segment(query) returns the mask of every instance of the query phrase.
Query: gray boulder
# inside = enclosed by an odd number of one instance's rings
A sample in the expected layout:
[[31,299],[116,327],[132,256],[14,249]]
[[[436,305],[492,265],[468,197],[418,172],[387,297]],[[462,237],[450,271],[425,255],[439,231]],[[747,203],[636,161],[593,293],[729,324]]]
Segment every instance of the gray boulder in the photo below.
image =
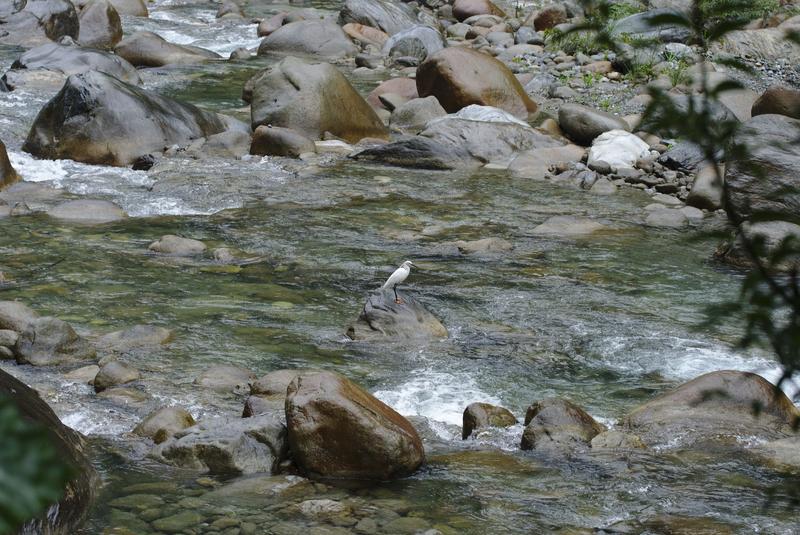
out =
[[381,289],[371,292],[357,320],[347,331],[347,336],[354,340],[407,339],[419,339],[446,338],[448,334],[445,326],[419,302],[412,297],[404,295],[397,291],[403,303],[396,303],[391,289]]
[[339,24],[343,25],[347,23],[358,23],[380,29],[391,36],[419,23],[416,15],[411,7],[406,4],[394,2],[387,0],[344,0],[339,15]]
[[151,412],[133,429],[133,433],[137,435],[152,439],[156,444],[160,444],[177,433],[197,424],[189,412],[182,408],[178,407],[161,407]]
[[100,367],[100,369],[94,379],[93,385],[96,392],[100,392],[109,388],[133,382],[140,379],[140,372],[128,364],[115,360],[107,363]]
[[298,157],[304,153],[312,153],[316,151],[315,146],[313,141],[304,135],[292,129],[268,125],[261,125],[255,130],[250,148],[250,154],[259,155]]
[[558,117],[559,126],[565,135],[577,143],[588,147],[595,138],[604,133],[613,130],[631,131],[630,126],[622,119],[605,112],[597,110],[578,104],[569,103],[563,105],[559,108]]
[[302,20],[283,25],[263,39],[258,49],[258,56],[273,53],[282,54],[303,55],[321,59],[332,60],[355,56],[358,49],[339,26],[333,23],[319,20]]
[[285,396],[288,386],[295,377],[306,374],[319,372],[321,370],[305,369],[283,369],[270,372],[259,378],[251,384],[251,394],[262,396]]
[[800,161],[800,150],[797,141],[800,130],[800,121],[783,115],[759,115],[744,123],[733,142],[745,146],[748,154],[734,157],[727,163],[725,171],[725,185],[728,203],[726,209],[737,221],[749,219],[754,213],[766,211],[796,215],[800,212],[800,176],[797,172]]
[[687,205],[706,210],[716,210],[723,207],[723,192],[724,170],[718,176],[714,168],[713,164],[705,164],[698,171],[686,200]]
[[706,159],[702,151],[696,144],[686,141],[681,141],[662,154],[658,159],[659,163],[671,169],[685,171],[695,171]]
[[277,471],[279,464],[286,459],[288,451],[285,423],[274,415],[263,414],[248,418],[216,418],[176,432],[173,436],[155,447],[150,456],[163,462],[181,467],[207,471],[212,474],[240,474],[269,473]]
[[47,43],[26,52],[12,64],[11,69],[3,77],[3,81],[10,90],[23,85],[40,71],[56,74],[52,82],[60,87],[68,76],[82,73],[93,70],[102,72],[131,84],[141,84],[141,80],[135,68],[126,60],[108,52],[79,47],[73,44],[64,45],[55,43]]
[[147,17],[149,13],[146,5],[145,0],[109,0],[119,14],[141,17]]
[[417,25],[392,35],[385,43],[382,50],[383,54],[390,57],[412,57],[416,58],[421,62],[425,60],[428,56],[437,52],[447,46],[444,36],[436,29],[429,26]]
[[464,410],[462,428],[462,440],[469,438],[476,431],[482,428],[493,427],[508,427],[517,424],[516,417],[508,409],[490,404],[477,402],[471,404]]
[[654,18],[662,15],[680,13],[675,10],[667,8],[660,8],[634,14],[619,20],[611,26],[611,36],[618,38],[628,36],[635,39],[658,40],[662,42],[674,42],[685,43],[691,36],[691,32],[687,27],[665,24],[654,24]]
[[0,44],[16,45],[26,47],[36,46],[51,40],[56,41],[65,36],[77,39],[79,31],[79,19],[74,5],[68,0],[43,0],[7,1],[0,8]]
[[587,448],[594,437],[607,429],[586,413],[582,408],[567,400],[559,398],[549,398],[535,403],[528,408],[525,419],[525,429],[522,437],[521,446],[522,450],[569,451],[576,449]]
[[[755,240],[762,240],[765,255],[769,255],[775,252],[786,239],[800,240],[800,225],[783,221],[754,222],[743,222],[736,230],[732,239],[722,244],[715,253],[716,257],[734,266],[747,269],[753,267],[753,262],[744,241],[745,237],[751,243]],[[800,261],[788,259],[783,265],[773,266],[777,269],[786,271],[800,268]]]
[[251,371],[234,365],[226,364],[212,366],[195,379],[194,383],[202,387],[221,393],[228,393],[243,394],[249,392],[251,383],[257,378]]
[[649,446],[671,444],[690,445],[708,442],[725,442],[735,444],[737,437],[745,436],[772,440],[792,435],[791,424],[800,416],[800,412],[784,394],[763,378],[753,373],[734,371],[719,371],[705,374],[647,402],[632,411],[623,421],[623,428],[636,434]]
[[271,125],[293,129],[314,140],[322,139],[326,132],[350,142],[357,142],[365,137],[388,138],[388,131],[375,112],[337,69],[328,63],[310,63],[296,58],[288,57],[272,67],[257,74],[252,82],[251,120],[253,129],[261,125]]
[[160,67],[175,64],[193,64],[211,60],[223,59],[220,55],[208,50],[197,47],[181,45],[168,42],[160,36],[151,32],[139,31],[123,39],[114,49],[115,53],[137,67]]
[[23,146],[24,150],[40,158],[55,159],[72,159],[80,162],[121,166],[130,165],[142,155],[159,152],[173,145],[186,146],[190,141],[234,128],[243,128],[224,117],[125,83],[111,76],[95,71],[70,76],[62,89],[39,113]]
[[435,97],[431,96],[424,98],[419,98],[413,99],[401,104],[392,111],[389,124],[390,128],[408,134],[416,134],[422,131],[431,120],[446,116],[447,113]]
[[468,167],[479,167],[480,163],[472,157],[466,149],[443,144],[429,138],[420,136],[410,136],[393,142],[368,148],[353,155],[353,159],[363,161],[369,161],[388,165],[421,169],[446,170]]
[[25,304],[17,301],[0,301],[0,329],[13,331],[19,333],[21,333],[27,329],[29,325],[35,321],[39,317],[38,314]]
[[[73,476],[64,489],[63,496],[58,502],[50,505],[42,515],[25,523],[17,533],[24,534],[42,533],[55,535],[76,533],[81,529],[101,486],[101,482],[88,457],[89,447],[82,435],[61,423],[58,417],[36,391],[0,369],[0,397],[10,400],[11,404],[16,407],[25,422],[37,425],[46,432],[57,457],[73,469]],[[3,437],[5,447],[10,447],[8,443],[9,437]]]
[[110,352],[123,353],[138,349],[146,348],[151,349],[166,344],[172,340],[174,335],[173,331],[163,327],[148,325],[137,325],[128,329],[112,332],[104,335],[96,340],[96,346]]
[[95,224],[105,224],[121,220],[127,218],[127,214],[117,205],[109,201],[85,199],[78,199],[60,203],[49,210],[47,214],[53,218],[74,223],[86,224],[90,225]]
[[79,15],[79,32],[77,41],[82,46],[91,48],[106,49],[112,48],[120,42],[123,36],[121,20],[118,12],[108,0],[89,0],[81,9]]
[[353,480],[384,481],[407,476],[417,470],[424,461],[424,452],[421,440],[415,429],[406,419],[366,391],[344,377],[329,371],[295,377],[288,387],[285,407],[289,445],[294,461],[309,477],[332,480]]
[[78,335],[69,324],[59,319],[51,317],[40,317],[32,320],[21,334],[15,349],[16,361],[21,364],[31,364],[35,366],[48,366],[86,361],[95,357],[96,353],[95,348],[86,340]]

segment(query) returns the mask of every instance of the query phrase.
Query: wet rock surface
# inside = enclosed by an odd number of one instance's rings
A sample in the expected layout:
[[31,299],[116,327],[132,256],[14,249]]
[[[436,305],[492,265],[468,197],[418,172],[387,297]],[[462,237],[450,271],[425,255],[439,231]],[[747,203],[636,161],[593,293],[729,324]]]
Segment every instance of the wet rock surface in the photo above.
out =
[[414,298],[398,291],[398,295],[402,303],[395,302],[394,295],[390,289],[373,290],[370,294],[364,307],[356,322],[347,329],[347,336],[354,340],[396,339],[403,340],[446,338],[448,333],[444,325],[419,302]]

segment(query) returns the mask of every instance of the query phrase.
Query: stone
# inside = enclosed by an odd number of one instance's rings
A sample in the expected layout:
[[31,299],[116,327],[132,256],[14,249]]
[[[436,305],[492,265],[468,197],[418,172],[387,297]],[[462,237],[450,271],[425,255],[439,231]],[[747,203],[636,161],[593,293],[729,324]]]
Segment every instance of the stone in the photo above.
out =
[[81,367],[64,374],[65,379],[78,383],[85,384],[92,384],[101,367],[93,364]]
[[288,22],[287,17],[288,13],[282,12],[260,22],[257,28],[257,37],[264,37],[269,35],[278,29],[284,24]]
[[171,256],[181,256],[183,257],[201,255],[207,250],[207,246],[201,241],[174,235],[164,235],[156,241],[151,243],[148,247],[150,251]]
[[800,176],[796,173],[800,162],[800,151],[796,142],[797,137],[800,132],[800,120],[781,115],[759,115],[744,123],[732,142],[746,146],[746,155],[735,154],[726,165],[724,181],[727,192],[727,204],[725,208],[735,221],[739,221],[750,218],[753,214],[765,211],[795,215],[800,212]]
[[462,441],[468,438],[476,431],[488,427],[499,427],[503,428],[512,426],[517,424],[516,417],[507,409],[486,403],[475,402],[467,406],[463,413],[462,434]]
[[470,153],[461,147],[454,148],[426,137],[418,136],[410,136],[393,142],[365,149],[351,156],[354,160],[378,162],[382,164],[423,169],[448,170],[466,167],[477,167],[481,164],[472,157]]
[[800,62],[800,46],[785,38],[785,33],[783,29],[775,28],[765,28],[752,30],[737,30],[726,33],[723,40],[716,41],[711,44],[711,52],[716,55],[721,54],[741,58],[752,58],[773,62],[781,60],[786,61],[790,64]]
[[285,393],[281,395],[264,396],[258,395],[250,395],[245,401],[242,413],[242,418],[246,418],[263,414],[283,414],[284,408]]
[[724,169],[721,165],[718,175],[712,164],[705,164],[699,170],[686,199],[686,203],[690,206],[706,210],[714,211],[723,207],[723,189]]
[[[745,237],[752,242],[755,238],[762,241],[765,255],[769,255],[777,251],[785,239],[800,240],[800,226],[786,221],[772,221],[752,223],[745,221],[737,228],[733,239],[721,245],[715,254],[716,257],[734,266],[748,269],[754,266],[750,255],[743,241]],[[800,262],[793,258],[773,267],[781,271],[786,271],[800,267]]]
[[155,529],[167,533],[180,533],[199,525],[203,523],[206,519],[199,512],[190,510],[185,510],[175,514],[155,520],[152,524]]
[[605,230],[605,226],[595,221],[589,219],[572,216],[554,216],[549,218],[544,222],[533,229],[532,234],[539,236],[574,237],[587,236],[599,231]]
[[752,116],[775,114],[787,116],[796,119],[800,119],[800,91],[792,88],[779,85],[773,85],[768,88],[753,104],[751,111]]
[[660,8],[633,14],[617,21],[611,26],[610,33],[611,37],[619,39],[624,35],[634,39],[649,40],[658,40],[665,43],[673,42],[684,43],[691,38],[691,30],[687,27],[665,23],[657,24],[652,23],[656,17],[677,13],[674,9]]
[[181,467],[206,471],[212,474],[241,474],[274,473],[286,458],[288,453],[286,435],[286,428],[283,421],[275,416],[266,414],[245,418],[213,418],[177,432],[165,441],[155,446],[150,455],[158,460]]
[[537,12],[531,14],[533,17],[533,27],[537,32],[554,28],[556,26],[567,22],[567,11],[564,5],[560,4],[552,4],[547,6],[546,6]]
[[[770,440],[791,436],[791,423],[800,416],[800,412],[784,394],[763,378],[753,373],[737,371],[717,371],[700,376],[644,403],[630,412],[622,421],[623,428],[638,435],[648,446],[665,445],[688,445],[710,441],[726,441],[734,444],[738,435]],[[753,412],[758,405],[759,413]]]
[[152,349],[168,343],[174,339],[174,332],[163,327],[148,325],[137,325],[128,329],[107,333],[96,340],[95,344],[97,347],[110,352],[122,353],[144,348]]
[[206,61],[223,59],[220,55],[202,48],[171,43],[155,33],[144,31],[138,31],[124,38],[114,49],[115,53],[137,67],[160,67],[168,65],[180,65],[200,63]]
[[501,17],[507,16],[499,7],[489,0],[456,0],[453,4],[453,16],[460,22],[477,15],[495,15]]
[[250,154],[266,156],[283,156],[296,158],[305,153],[312,153],[316,151],[313,141],[302,134],[289,128],[261,125],[254,131],[252,142],[250,149]]
[[64,221],[87,224],[102,224],[114,222],[122,220],[128,217],[124,210],[117,205],[109,201],[97,200],[82,199],[62,202],[50,209],[47,213],[50,217]]
[[386,56],[393,58],[397,58],[401,57],[406,58],[413,57],[421,62],[431,55],[446,47],[446,41],[440,32],[436,29],[423,25],[416,25],[395,34],[388,38],[382,48],[382,53]]
[[688,219],[684,213],[677,209],[668,209],[664,210],[656,210],[649,212],[645,219],[645,225],[650,227],[673,228],[682,228],[688,224]]
[[161,407],[149,413],[133,430],[133,434],[152,439],[156,444],[160,444],[175,434],[196,424],[195,420],[189,412],[180,407]]
[[[527,94],[518,80],[504,64],[488,55],[462,47],[449,47],[430,56],[418,67],[416,79],[417,90],[420,97],[435,96],[448,113],[454,113],[467,106],[474,104],[499,108],[510,113],[519,118],[526,119],[531,114],[537,112],[537,107]],[[467,69],[462,67],[469,64]]]
[[109,0],[120,15],[129,15],[139,17],[148,17],[149,13],[144,0]]
[[[19,527],[19,533],[46,533],[59,534],[76,533],[82,528],[101,487],[101,480],[89,460],[89,446],[81,434],[64,425],[37,392],[4,371],[0,370],[0,397],[8,400],[17,410],[25,422],[37,424],[47,435],[57,458],[73,468],[73,475],[64,488],[61,499],[56,503],[49,504],[42,514]],[[3,441],[10,440],[4,436]]]
[[216,392],[243,394],[249,392],[251,383],[256,379],[256,376],[248,370],[234,365],[222,364],[213,366],[205,371],[195,379],[194,384],[204,387]]
[[22,332],[15,349],[16,361],[21,364],[30,364],[36,366],[48,366],[86,361],[95,357],[97,351],[88,341],[78,335],[70,325],[63,321],[52,317],[40,317],[32,320]]
[[647,447],[638,436],[628,433],[621,432],[616,430],[608,430],[597,434],[590,442],[592,450],[609,449],[643,449]]
[[122,166],[133,164],[140,156],[163,151],[165,147],[187,145],[190,141],[231,129],[243,128],[236,121],[125,83],[101,72],[90,71],[70,76],[61,91],[43,107],[36,118],[22,149],[39,158],[54,159],[71,159],[86,163]]
[[120,42],[123,36],[121,20],[118,12],[108,0],[89,0],[81,9],[79,16],[79,30],[77,42],[84,47],[103,49],[111,49]]
[[370,44],[381,49],[389,38],[388,34],[376,28],[357,23],[347,23],[342,26],[342,30],[352,39],[365,45]]
[[97,393],[97,397],[118,405],[140,407],[150,400],[149,396],[145,393],[139,390],[133,388],[119,387],[113,387]]
[[615,186],[613,182],[605,178],[600,178],[594,183],[590,189],[590,192],[597,195],[611,195],[617,193],[617,186]]
[[102,366],[94,379],[94,387],[96,392],[102,391],[108,388],[125,384],[136,381],[140,378],[140,372],[128,364],[114,360]]
[[460,240],[453,243],[462,254],[485,254],[509,252],[514,248],[512,243],[504,239],[495,237],[490,237],[477,240],[469,241]]
[[244,13],[241,7],[235,1],[229,0],[224,0],[220,5],[214,18],[244,18]]
[[597,422],[580,407],[565,399],[559,398],[547,398],[532,405],[527,409],[521,445],[522,450],[566,451],[588,447],[592,439],[599,434],[606,431],[605,427]]
[[17,301],[0,301],[0,329],[13,331],[19,334],[26,330],[39,316],[36,312],[26,305]]
[[2,190],[21,179],[10,162],[5,146],[1,140],[0,142],[0,190]]
[[[700,95],[668,94],[673,106],[681,112],[688,112],[690,99],[696,109],[700,109],[704,106],[708,106],[710,126],[723,134],[729,126],[740,122],[731,110],[718,101],[704,101]],[[680,131],[664,125],[669,123],[669,118],[662,117],[661,113],[671,113],[665,108],[658,108],[648,119],[636,128],[664,138],[676,137],[681,135]]]
[[[407,476],[415,472],[424,461],[424,452],[421,440],[413,426],[402,416],[354,383],[342,376],[331,372],[297,376],[289,385],[286,400],[286,415],[289,447],[296,463],[308,477],[326,480],[384,481]],[[358,448],[351,447],[354,440],[360,444]]]
[[591,145],[594,139],[606,132],[617,130],[630,131],[629,125],[623,120],[606,112],[578,104],[569,103],[561,106],[558,112],[558,120],[559,126],[565,135],[577,143],[586,146]]
[[355,56],[358,49],[339,26],[333,23],[319,20],[301,20],[283,25],[263,39],[258,48],[258,55],[275,54],[303,55],[321,59],[332,60]]
[[[68,76],[83,73],[90,70],[98,70],[131,84],[137,85],[142,82],[134,66],[122,58],[105,51],[88,49],[71,44],[64,45],[55,43],[47,43],[24,52],[12,65],[10,70],[3,76],[3,81],[10,90],[35,83],[41,83],[37,77],[41,72],[53,73],[52,82],[60,88]],[[52,85],[45,82],[46,87]]]
[[409,78],[401,77],[387,80],[378,85],[374,90],[369,93],[366,99],[369,104],[374,108],[379,109],[385,109],[385,104],[380,100],[381,96],[388,94],[394,94],[408,101],[419,98],[417,91],[415,79]]
[[615,171],[622,168],[632,168],[639,159],[649,156],[649,146],[637,136],[624,130],[611,130],[601,134],[595,138],[589,151],[587,163],[590,167],[597,162],[604,162],[610,166],[611,170]]
[[270,372],[254,381],[251,386],[251,395],[262,396],[285,396],[289,383],[297,376],[308,373],[315,373],[320,370],[306,369],[283,369]]
[[664,153],[660,155],[657,161],[662,165],[670,169],[693,172],[707,160],[701,149],[694,143],[687,141],[680,141]]
[[251,119],[253,129],[266,124],[293,129],[313,140],[322,139],[326,132],[352,143],[367,137],[382,139],[388,138],[388,131],[374,111],[338,70],[330,64],[312,63],[289,57],[272,67],[257,74],[252,85]]
[[393,2],[389,0],[344,0],[339,15],[338,24],[357,23],[379,29],[391,36],[419,23],[413,10],[408,4]]
[[49,40],[56,41],[66,36],[77,40],[79,29],[79,20],[77,12],[73,4],[68,0],[28,0],[24,1],[5,2],[0,13],[0,27],[4,28],[0,34],[0,44],[14,45],[24,47],[32,47],[45,43]]
[[586,152],[584,148],[571,144],[560,147],[553,147],[533,149],[521,152],[510,164],[509,169],[513,173],[522,177],[538,180],[542,180],[549,173],[551,168],[559,164],[580,162],[583,158]]
[[398,295],[403,302],[399,304],[395,302],[394,295],[391,289],[379,289],[370,293],[357,321],[347,329],[347,336],[354,340],[404,339],[410,340],[447,338],[448,333],[444,325],[417,300],[398,291]]

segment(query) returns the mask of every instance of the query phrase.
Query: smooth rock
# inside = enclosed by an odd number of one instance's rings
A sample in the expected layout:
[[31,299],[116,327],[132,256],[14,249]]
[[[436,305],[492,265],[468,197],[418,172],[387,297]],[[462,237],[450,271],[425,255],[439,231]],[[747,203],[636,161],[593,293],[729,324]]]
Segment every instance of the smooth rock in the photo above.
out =
[[348,23],[357,23],[379,29],[389,35],[393,35],[419,23],[418,19],[413,10],[408,4],[400,3],[389,0],[344,0],[340,11],[338,20],[340,25]]
[[139,17],[148,17],[149,13],[144,0],[109,0],[120,15],[129,15]]
[[5,145],[0,140],[0,190],[2,190],[19,180],[20,178],[9,160]]
[[398,291],[398,295],[403,302],[399,304],[395,302],[394,295],[391,289],[379,289],[371,292],[357,320],[347,331],[347,336],[355,340],[410,339],[408,340],[446,338],[448,333],[444,325],[419,302],[415,298],[405,295]]
[[688,219],[684,213],[677,209],[669,209],[665,210],[658,210],[652,211],[645,217],[645,225],[650,227],[673,228],[682,228],[688,224]]
[[462,434],[462,440],[469,438],[474,432],[487,427],[508,427],[517,424],[516,417],[507,409],[486,403],[475,402],[467,406],[463,413]]
[[26,330],[39,316],[36,312],[26,305],[18,301],[0,301],[0,329],[13,331],[19,334]]
[[140,372],[128,364],[114,360],[102,366],[94,379],[94,386],[96,393],[112,387],[121,385],[136,381],[140,378]]
[[535,227],[532,231],[533,235],[542,236],[569,237],[576,237],[585,236],[607,229],[604,225],[589,219],[571,216],[553,216],[541,224]]
[[[289,446],[296,463],[310,477],[328,480],[352,480],[383,481],[408,476],[417,470],[424,461],[424,452],[421,440],[413,426],[403,417],[359,386],[340,375],[328,372],[297,376],[289,385],[286,400],[286,414]],[[352,443],[359,443],[359,448],[353,448]]]
[[311,153],[316,152],[314,142],[303,134],[289,128],[261,125],[254,131],[252,142],[250,149],[250,154],[258,155],[279,156],[284,156],[296,158],[305,153]]
[[363,45],[369,44],[381,49],[389,38],[388,34],[376,28],[357,23],[347,23],[342,26],[342,30],[352,39],[359,42]]
[[477,15],[495,15],[501,17],[507,16],[499,7],[489,0],[455,0],[453,3],[453,16],[460,22]]
[[504,239],[495,237],[490,237],[477,240],[469,241],[460,240],[453,243],[462,254],[476,254],[499,253],[509,252],[514,248],[512,243]]
[[12,1],[6,0],[0,12],[0,28],[0,44],[14,45],[25,47],[32,47],[45,43],[49,40],[56,41],[66,36],[77,40],[79,29],[79,20],[77,12],[73,4],[68,0],[40,0]]
[[447,115],[447,113],[434,96],[429,97],[413,99],[406,102],[393,109],[389,124],[390,128],[409,134],[416,134],[424,130],[426,125],[432,120]]
[[164,345],[173,340],[174,332],[163,327],[148,325],[137,325],[127,329],[108,333],[97,339],[95,343],[97,347],[107,351],[121,353],[144,348],[156,348],[161,345]]
[[601,134],[595,138],[589,151],[587,163],[590,167],[594,162],[605,162],[615,171],[622,168],[633,168],[636,161],[649,155],[649,146],[637,136],[624,130],[611,130]]
[[723,207],[723,192],[724,168],[721,167],[718,175],[712,164],[706,164],[700,168],[690,190],[686,200],[687,205],[698,208],[713,211]]
[[151,243],[148,247],[148,250],[158,253],[173,256],[193,256],[202,254],[206,251],[207,247],[202,241],[197,240],[174,235],[164,235],[156,241]]
[[570,103],[562,105],[559,109],[558,116],[559,128],[571,139],[577,143],[587,146],[591,144],[594,139],[606,132],[614,130],[630,131],[629,125],[622,119],[600,110],[596,110],[583,105]]
[[273,54],[280,54],[303,55],[321,59],[332,60],[355,56],[358,49],[339,26],[333,23],[319,20],[302,20],[283,25],[263,39],[258,48],[258,55]]
[[137,67],[160,67],[168,65],[179,65],[200,63],[205,61],[223,59],[220,55],[208,50],[197,47],[181,45],[169,42],[155,33],[144,31],[138,31],[124,38],[114,49],[115,53]]
[[21,334],[15,350],[17,362],[21,364],[31,364],[35,366],[48,366],[86,361],[95,357],[97,351],[88,341],[78,335],[70,325],[63,321],[52,317],[40,317],[32,320]]
[[62,202],[51,209],[46,213],[51,217],[65,221],[88,224],[103,224],[122,220],[128,217],[126,213],[117,205],[109,201],[82,199]]
[[773,85],[768,88],[753,104],[751,111],[752,116],[775,114],[784,115],[796,119],[800,119],[800,91],[792,88],[779,85]]
[[180,407],[161,407],[148,414],[133,430],[134,434],[152,439],[156,444],[160,444],[175,434],[196,424],[195,420],[189,412]]
[[366,99],[371,106],[376,109],[385,109],[385,104],[380,100],[383,95],[390,94],[394,94],[408,101],[419,98],[416,86],[416,80],[412,78],[399,77],[387,80],[378,85],[374,90],[369,93]]
[[604,426],[598,423],[587,413],[582,408],[567,400],[559,398],[548,398],[533,404],[527,410],[525,420],[525,429],[522,436],[521,449],[526,450],[567,451],[580,448],[587,447],[595,436],[606,430]]
[[248,370],[235,365],[223,364],[213,366],[205,371],[195,379],[194,384],[201,386],[220,393],[230,393],[243,394],[249,392],[251,383],[256,379],[255,374]]
[[101,367],[93,364],[81,367],[64,374],[65,379],[78,383],[87,384],[92,384]]
[[646,447],[642,441],[638,436],[628,433],[621,432],[616,430],[609,430],[597,434],[590,442],[592,450],[607,449],[642,449]]
[[121,20],[118,12],[108,0],[89,0],[81,9],[79,15],[79,32],[77,42],[84,47],[103,49],[111,49],[121,41],[123,34]]
[[423,25],[417,25],[392,35],[383,46],[382,53],[386,56],[394,58],[407,58],[411,57],[415,58],[421,62],[431,55],[446,47],[447,43],[442,34],[436,29]]

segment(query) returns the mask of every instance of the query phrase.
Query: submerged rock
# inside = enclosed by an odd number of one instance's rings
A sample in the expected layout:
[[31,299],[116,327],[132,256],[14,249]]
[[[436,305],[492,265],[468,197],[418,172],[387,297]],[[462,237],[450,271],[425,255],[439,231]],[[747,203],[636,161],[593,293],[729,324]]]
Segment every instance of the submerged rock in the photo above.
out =
[[86,340],[77,334],[71,326],[62,320],[51,317],[40,317],[31,320],[20,336],[15,351],[17,362],[21,364],[31,364],[35,366],[48,366],[86,361],[95,357],[97,350]]
[[309,477],[334,480],[353,480],[384,481],[407,476],[417,470],[424,461],[424,450],[417,432],[406,419],[357,385],[340,375],[328,372],[297,376],[289,386],[286,399],[286,414],[289,445],[295,462]]
[[249,392],[251,383],[256,379],[255,374],[248,370],[235,365],[223,364],[219,364],[211,367],[203,372],[200,376],[195,379],[194,383],[198,385],[220,393],[232,393],[241,394]]
[[160,444],[175,434],[196,424],[194,419],[189,412],[180,407],[161,407],[148,414],[133,430],[134,434],[152,439],[156,444]]
[[78,532],[87,516],[100,486],[100,480],[88,457],[88,446],[81,434],[62,424],[58,417],[34,390],[0,369],[0,397],[9,399],[20,413],[25,421],[39,425],[45,430],[58,458],[74,469],[74,476],[66,485],[62,498],[57,504],[53,504],[38,518],[30,520],[23,525],[18,533],[70,534]]
[[5,145],[0,140],[0,190],[5,188],[18,181],[20,177],[12,166],[7,154]]
[[210,60],[224,59],[220,55],[202,48],[171,43],[155,33],[144,31],[139,31],[123,39],[114,49],[115,53],[137,67],[160,67],[173,64],[192,64]]
[[201,241],[174,235],[164,235],[156,241],[152,243],[148,246],[148,250],[158,253],[173,256],[193,256],[203,254],[208,247]]
[[533,229],[532,234],[542,236],[575,237],[589,235],[607,228],[603,225],[590,219],[571,216],[553,216]]
[[173,145],[185,146],[192,140],[218,133],[238,125],[232,120],[133,86],[101,72],[91,71],[77,75],[70,76],[62,89],[39,113],[23,146],[24,150],[40,158],[55,159],[67,158],[86,163],[123,166],[133,164],[140,156],[161,151]]
[[466,407],[463,414],[462,433],[462,439],[464,440],[470,437],[476,431],[482,428],[491,427],[508,427],[517,424],[516,417],[508,409],[486,403],[473,403]]
[[97,346],[107,351],[122,353],[137,349],[146,348],[151,348],[166,344],[172,340],[174,335],[173,331],[159,326],[143,325],[137,325],[127,329],[108,333],[100,337],[96,342]]
[[418,68],[416,79],[419,97],[435,96],[447,112],[452,113],[472,104],[496,107],[524,119],[537,110],[537,106],[529,97],[520,83],[511,71],[502,63],[489,55],[461,47],[449,47],[429,56]]
[[762,439],[776,439],[791,435],[791,425],[800,416],[800,412],[784,394],[760,376],[752,373],[736,371],[719,371],[705,374],[647,402],[632,411],[623,420],[624,428],[635,433],[649,446],[675,444],[688,445],[710,441],[721,441],[735,443],[738,437],[756,437]]
[[549,398],[535,403],[528,408],[525,419],[525,429],[522,437],[521,446],[522,450],[544,450],[567,451],[578,448],[588,447],[594,437],[606,430],[604,426],[598,423],[587,413],[582,408],[567,400],[559,398]]
[[211,474],[250,474],[263,472],[272,473],[287,456],[286,428],[283,421],[273,415],[258,415],[250,418],[216,418],[176,432],[173,437],[155,447],[151,454],[154,458],[176,466],[201,470],[205,469]]
[[402,339],[417,339],[446,338],[448,334],[445,326],[414,298],[397,292],[403,302],[399,304],[395,302],[394,295],[391,289],[380,289],[374,291],[370,294],[358,319],[347,331],[347,336],[354,340],[370,340],[391,338]]
[[285,24],[264,38],[258,48],[258,55],[273,53],[311,56],[315,58],[333,60],[353,56],[357,53],[358,49],[339,26],[333,23],[319,20],[303,20]]
[[65,201],[48,210],[47,214],[51,217],[61,220],[75,223],[92,224],[103,224],[118,221],[128,217],[122,208],[115,204],[109,201],[85,199],[79,199],[77,200]]

